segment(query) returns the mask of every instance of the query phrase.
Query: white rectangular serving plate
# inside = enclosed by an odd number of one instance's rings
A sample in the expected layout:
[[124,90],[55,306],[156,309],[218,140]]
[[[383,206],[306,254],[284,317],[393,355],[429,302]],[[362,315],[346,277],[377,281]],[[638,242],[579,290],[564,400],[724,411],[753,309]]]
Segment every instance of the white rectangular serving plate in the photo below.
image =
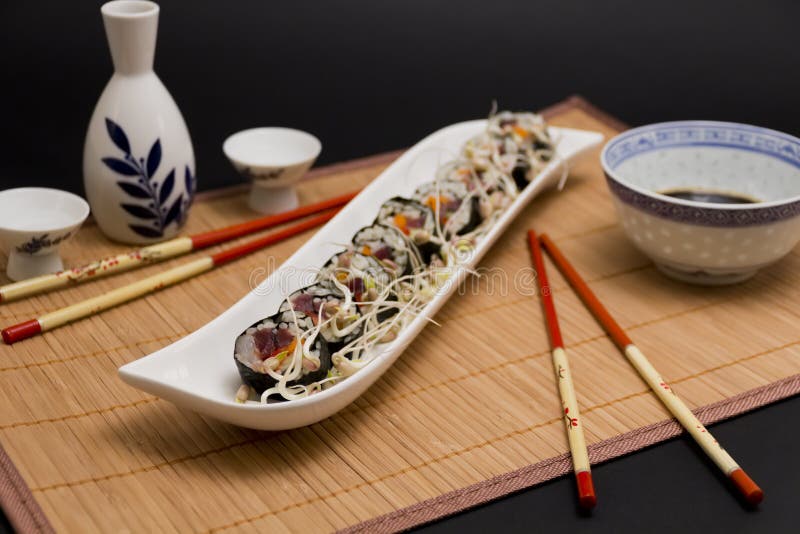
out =
[[433,179],[438,166],[455,158],[466,141],[482,132],[486,126],[486,120],[474,120],[448,126],[428,136],[401,156],[256,288],[225,312],[195,332],[156,352],[119,368],[119,375],[126,383],[185,408],[240,426],[266,430],[279,430],[309,425],[332,415],[353,401],[385,372],[452,294],[512,221],[541,190],[557,181],[562,173],[561,162],[570,162],[602,143],[603,135],[597,132],[551,127],[558,155],[515,200],[477,245],[471,259],[453,275],[452,281],[427,304],[422,314],[411,321],[393,342],[378,346],[379,354],[366,367],[332,387],[304,399],[268,404],[235,402],[234,397],[241,382],[233,358],[234,342],[238,335],[252,324],[275,312],[288,293],[314,282],[314,272],[346,244],[357,230],[372,223],[382,203],[394,196],[410,196],[419,184]]

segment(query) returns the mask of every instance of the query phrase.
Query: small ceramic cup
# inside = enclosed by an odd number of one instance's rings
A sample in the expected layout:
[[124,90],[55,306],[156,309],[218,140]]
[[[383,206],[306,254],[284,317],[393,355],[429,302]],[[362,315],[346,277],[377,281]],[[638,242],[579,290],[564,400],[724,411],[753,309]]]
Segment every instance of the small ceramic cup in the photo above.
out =
[[269,214],[293,209],[299,204],[294,186],[313,164],[321,150],[321,143],[315,136],[299,130],[277,127],[265,127],[245,130],[232,135],[226,139],[223,145],[223,151],[238,172],[252,181],[252,187],[249,199],[249,206],[257,212]]
[[59,246],[75,234],[90,212],[89,204],[79,196],[60,190],[45,188],[26,187],[0,191],[0,241],[8,252],[7,276],[13,280],[17,281],[63,270],[63,264],[58,252]]
[[[740,282],[754,275],[758,270],[779,260],[793,249],[800,239],[800,139],[777,131],[743,124],[708,121],[681,121],[654,124],[626,131],[608,142],[601,155],[603,169],[624,230],[635,246],[652,259],[660,270],[671,277],[696,284],[719,285]],[[699,192],[707,199],[736,198],[732,204],[696,200]],[[675,198],[680,192],[691,191],[693,199]]]

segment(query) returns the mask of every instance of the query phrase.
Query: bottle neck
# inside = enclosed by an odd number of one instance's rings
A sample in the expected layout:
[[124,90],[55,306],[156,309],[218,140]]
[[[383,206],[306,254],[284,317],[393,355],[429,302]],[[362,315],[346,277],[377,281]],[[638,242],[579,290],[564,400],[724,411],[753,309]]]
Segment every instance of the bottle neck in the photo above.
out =
[[153,68],[157,32],[159,9],[158,5],[148,1],[140,0],[114,0],[103,5],[101,9],[107,38],[116,74],[131,75],[151,72]]

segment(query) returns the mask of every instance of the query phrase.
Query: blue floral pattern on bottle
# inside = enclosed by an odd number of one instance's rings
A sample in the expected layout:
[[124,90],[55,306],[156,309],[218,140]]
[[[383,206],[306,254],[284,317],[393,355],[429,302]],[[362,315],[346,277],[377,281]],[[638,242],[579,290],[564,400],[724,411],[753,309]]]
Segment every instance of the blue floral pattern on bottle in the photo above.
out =
[[109,157],[102,158],[102,162],[110,169],[124,178],[116,183],[131,199],[120,204],[122,209],[137,220],[133,223],[128,223],[129,228],[140,236],[151,238],[163,237],[165,229],[172,224],[177,224],[179,228],[184,224],[196,190],[196,179],[188,165],[184,168],[184,178],[185,192],[169,204],[169,198],[175,187],[176,177],[176,168],[171,169],[161,180],[156,179],[162,156],[162,150],[160,139],[156,139],[145,158],[137,158],[131,154],[130,143],[123,127],[107,117],[105,123],[108,134],[112,142],[123,154],[123,158]]

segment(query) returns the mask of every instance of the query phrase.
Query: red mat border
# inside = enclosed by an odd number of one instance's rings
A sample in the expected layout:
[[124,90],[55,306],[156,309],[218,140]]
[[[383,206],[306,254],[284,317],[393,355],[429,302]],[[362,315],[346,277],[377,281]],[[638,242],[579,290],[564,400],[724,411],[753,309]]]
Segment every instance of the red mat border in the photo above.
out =
[[19,533],[52,533],[54,530],[31,493],[29,488],[4,450],[0,446],[0,505],[12,527]]

